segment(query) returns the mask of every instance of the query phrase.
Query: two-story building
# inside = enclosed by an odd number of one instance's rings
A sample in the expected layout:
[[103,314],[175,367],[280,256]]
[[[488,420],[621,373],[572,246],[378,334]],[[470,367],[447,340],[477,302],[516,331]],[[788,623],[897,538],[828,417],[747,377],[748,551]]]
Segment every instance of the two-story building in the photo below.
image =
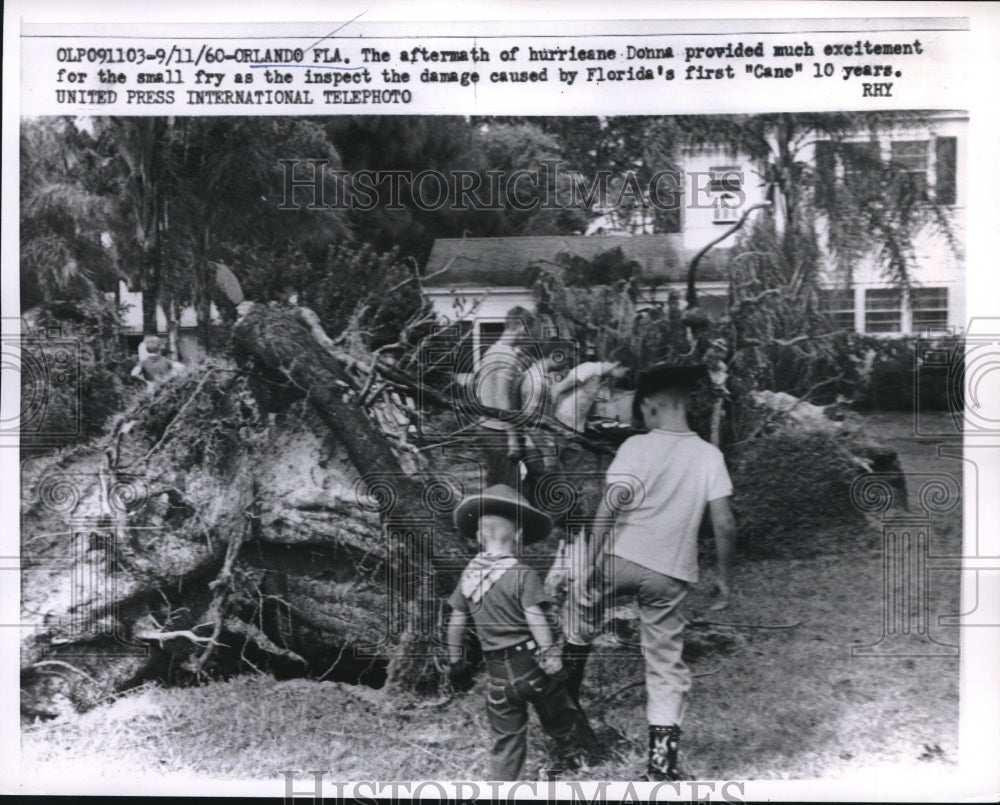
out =
[[[722,147],[715,149],[702,147],[684,152],[685,186],[678,233],[649,234],[647,221],[632,222],[631,230],[643,233],[607,232],[606,219],[598,216],[589,231],[602,230],[605,234],[571,236],[445,239],[436,240],[425,268],[426,288],[436,311],[444,318],[472,330],[474,354],[479,355],[502,330],[505,312],[514,305],[532,306],[528,269],[538,261],[554,261],[561,251],[589,258],[616,246],[641,265],[639,280],[645,297],[664,302],[670,290],[683,292],[688,262],[703,247],[731,226],[748,206],[765,200],[764,166]],[[961,242],[966,189],[959,169],[965,158],[967,115],[955,112],[900,117],[905,123],[886,124],[878,136],[859,132],[849,148],[876,151],[881,158],[910,173],[919,192],[938,209],[951,226],[951,240],[931,222],[915,237],[910,274],[913,286],[907,293],[896,286],[879,268],[872,243],[872,255],[853,264],[849,279],[834,269],[831,257],[820,268],[824,283],[823,304],[835,322],[846,329],[888,337],[924,333],[962,332],[965,324],[964,262],[954,245]],[[698,289],[706,309],[726,304],[732,239],[709,251],[700,266]],[[799,145],[798,159],[811,165],[822,182],[851,182],[857,165],[838,156],[819,135]]]

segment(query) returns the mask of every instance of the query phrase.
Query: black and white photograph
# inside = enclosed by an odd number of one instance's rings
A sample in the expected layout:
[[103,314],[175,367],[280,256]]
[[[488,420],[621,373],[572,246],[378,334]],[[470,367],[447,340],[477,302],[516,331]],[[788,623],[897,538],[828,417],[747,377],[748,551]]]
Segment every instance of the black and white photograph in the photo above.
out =
[[[23,27],[20,108],[4,102],[3,437],[5,475],[3,549],[4,700],[12,706],[4,739],[19,759],[0,762],[3,793],[183,793],[479,799],[673,800],[990,798],[1000,787],[989,757],[996,742],[995,689],[1000,551],[995,543],[997,300],[981,292],[996,255],[983,249],[994,142],[973,105],[930,88],[923,103],[906,82],[956,74],[969,18],[917,20],[942,10],[915,3],[889,21],[790,19],[767,20],[726,19],[700,37],[692,20],[658,20],[667,33],[643,38],[643,22],[563,30],[480,22],[482,36],[404,37],[406,13],[383,30],[345,12],[274,39],[205,27],[208,49],[174,23],[144,40]],[[858,103],[831,109],[819,96],[851,87]],[[420,93],[471,99],[438,109]]]

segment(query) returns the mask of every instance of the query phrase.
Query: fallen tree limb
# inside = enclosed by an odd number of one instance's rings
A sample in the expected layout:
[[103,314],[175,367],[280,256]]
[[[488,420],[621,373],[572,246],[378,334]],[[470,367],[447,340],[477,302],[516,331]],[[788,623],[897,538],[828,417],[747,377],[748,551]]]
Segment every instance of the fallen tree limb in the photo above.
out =
[[704,246],[694,257],[688,267],[686,298],[688,309],[698,308],[697,289],[697,268],[702,258],[715,246],[742,228],[751,213],[758,209],[771,207],[771,201],[751,205],[743,213],[733,226]]
[[89,674],[67,662],[59,660],[42,660],[32,664],[30,668],[53,667],[59,667],[68,669],[82,676],[95,685],[99,684],[97,680]]
[[226,647],[226,644],[218,642],[211,636],[201,636],[197,635],[191,630],[180,630],[163,632],[159,631],[140,630],[133,633],[134,638],[142,640],[156,640],[162,644],[164,641],[174,639],[185,639],[198,645],[217,646]]

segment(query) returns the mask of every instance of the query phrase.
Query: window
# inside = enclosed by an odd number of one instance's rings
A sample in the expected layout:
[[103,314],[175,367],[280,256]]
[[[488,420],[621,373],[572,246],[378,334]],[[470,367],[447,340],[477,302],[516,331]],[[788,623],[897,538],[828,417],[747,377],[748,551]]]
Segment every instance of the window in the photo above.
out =
[[845,143],[842,150],[842,157],[844,172],[844,184],[854,192],[858,193],[875,189],[877,185],[877,169],[880,163],[880,151],[878,143],[874,142]]
[[925,140],[918,141],[895,141],[891,143],[891,158],[896,167],[908,175],[910,189],[918,199],[927,199],[927,185],[929,150],[929,142]]
[[820,291],[820,299],[821,309],[830,320],[835,330],[855,331],[855,301],[853,289],[830,289]]
[[893,289],[867,289],[865,293],[865,333],[889,333],[900,332],[902,328],[902,297],[900,291]]
[[714,212],[713,223],[720,224],[731,224],[737,221],[742,214],[740,193],[743,182],[743,173],[737,166],[710,167],[712,178],[708,189],[713,195],[713,202]]
[[478,359],[482,360],[482,357],[490,346],[498,340],[504,331],[505,324],[503,320],[493,321],[481,321],[478,322]]
[[[953,205],[957,203],[957,138],[941,136],[928,140],[900,140],[890,142],[890,158],[895,168],[908,176],[906,191],[921,200],[927,200],[931,192],[938,205]],[[880,186],[880,146],[876,141],[837,143],[830,141],[819,141],[815,143],[816,197],[821,204],[833,202],[836,168],[838,164],[842,170],[843,184],[855,194],[883,192]]]
[[912,330],[916,332],[930,330],[943,330],[947,328],[948,322],[948,297],[947,288],[916,288],[911,291],[910,299],[912,314]]

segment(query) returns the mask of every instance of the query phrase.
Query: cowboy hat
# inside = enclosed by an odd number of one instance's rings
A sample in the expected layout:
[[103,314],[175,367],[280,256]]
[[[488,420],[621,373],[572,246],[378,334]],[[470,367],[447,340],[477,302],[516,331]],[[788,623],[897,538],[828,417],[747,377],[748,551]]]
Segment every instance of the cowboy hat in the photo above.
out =
[[459,504],[455,511],[455,524],[461,534],[467,538],[475,538],[477,534],[479,517],[486,514],[503,516],[511,520],[519,527],[523,529],[523,544],[530,544],[544,539],[551,531],[551,520],[547,515],[531,506],[518,492],[503,483],[488,487],[479,494],[468,496]]

